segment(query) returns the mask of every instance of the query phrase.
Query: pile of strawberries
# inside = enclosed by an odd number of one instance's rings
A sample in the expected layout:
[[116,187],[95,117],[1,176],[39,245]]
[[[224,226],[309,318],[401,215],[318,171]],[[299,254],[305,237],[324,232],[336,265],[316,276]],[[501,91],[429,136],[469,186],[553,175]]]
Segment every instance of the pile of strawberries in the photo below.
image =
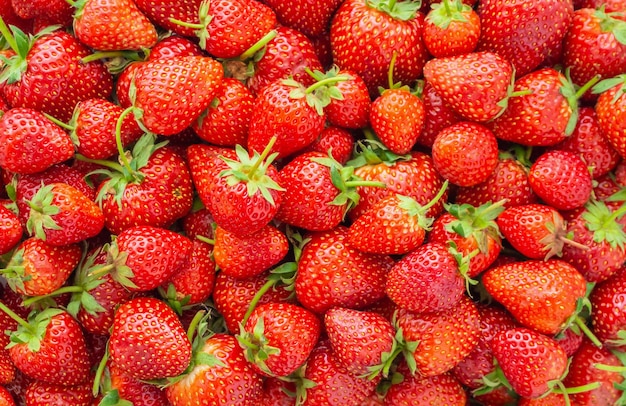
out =
[[626,405],[626,337],[626,0],[451,0],[435,1],[351,0],[0,0],[0,331],[0,405],[95,405],[206,405]]

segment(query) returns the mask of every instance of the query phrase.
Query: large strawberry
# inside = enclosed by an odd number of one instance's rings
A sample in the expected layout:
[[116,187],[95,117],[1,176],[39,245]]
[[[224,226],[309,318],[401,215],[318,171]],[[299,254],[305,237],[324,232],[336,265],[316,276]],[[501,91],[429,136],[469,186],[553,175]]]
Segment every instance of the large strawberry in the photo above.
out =
[[531,4],[523,0],[516,0],[504,2],[497,0],[481,0],[477,9],[481,22],[481,34],[478,49],[495,52],[511,62],[519,76],[524,75],[539,66],[547,56],[554,52],[564,37],[571,21],[573,9],[571,1],[565,0],[543,0],[535,1]]
[[397,57],[395,65],[394,77],[398,82],[411,83],[420,77],[427,57],[427,52],[422,40],[424,15],[418,11],[419,4],[403,1],[399,2],[382,0],[371,1],[357,0],[349,0],[342,3],[332,18],[330,30],[331,47],[335,63],[343,69],[351,70],[361,76],[367,85],[371,95],[378,94],[378,86],[385,86],[388,82],[387,75],[392,58],[396,53]]
[[609,142],[619,153],[622,157],[626,156],[626,142],[624,142],[626,131],[626,74],[622,74],[610,79],[603,80],[592,89],[594,93],[600,93],[595,106],[595,110],[598,118],[598,122],[603,133],[607,138]]
[[23,32],[16,30],[11,34],[4,23],[0,21],[0,31],[15,53],[4,65],[0,77],[3,95],[11,107],[26,107],[47,113],[64,122],[69,121],[75,106],[79,101],[94,97],[110,97],[113,87],[112,76],[101,61],[93,61],[84,64],[81,59],[90,55],[91,51],[73,36],[61,30],[51,31],[55,28],[42,30],[30,41]]
[[111,361],[135,378],[145,380],[164,378],[175,376],[181,373],[188,367],[191,357],[191,344],[180,321],[173,310],[162,301],[148,297],[139,297],[127,301],[118,308],[115,314],[108,346]]

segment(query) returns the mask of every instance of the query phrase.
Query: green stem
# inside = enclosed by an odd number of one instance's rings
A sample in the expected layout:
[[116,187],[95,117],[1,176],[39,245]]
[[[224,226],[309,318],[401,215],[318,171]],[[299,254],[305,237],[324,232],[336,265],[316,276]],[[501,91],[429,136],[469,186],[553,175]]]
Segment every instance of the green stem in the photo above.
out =
[[19,55],[19,48],[15,39],[12,33],[5,23],[1,17],[0,20],[0,32],[13,51],[15,51],[15,53]]
[[116,123],[115,132],[116,143],[121,163],[127,169],[130,174],[134,172],[131,167],[125,152],[121,137],[121,131],[124,119],[136,108],[134,106],[130,106],[123,111],[118,118]]
[[95,277],[97,279],[107,274],[110,270],[115,268],[115,264],[107,264],[93,270],[88,273],[88,274],[90,278],[94,278]]
[[195,23],[187,22],[174,18],[170,17],[169,21],[182,27],[189,28],[196,30],[200,30],[204,28],[204,25],[199,23]]
[[248,319],[256,307],[259,301],[264,294],[270,289],[275,286],[279,279],[270,279],[258,290],[254,296],[251,301],[241,323],[244,327]]
[[83,287],[77,286],[66,286],[58,289],[48,294],[38,296],[34,296],[24,300],[23,302],[23,306],[28,307],[37,302],[44,299],[56,297],[62,295],[66,293],[79,293],[84,291]]
[[211,245],[215,245],[215,241],[214,239],[210,239],[202,235],[197,235],[194,237],[201,241]]
[[88,158],[80,154],[75,154],[75,159],[84,162],[91,163],[106,167],[115,171],[119,172],[123,172],[123,167],[119,164],[111,161],[105,160],[97,160]]
[[614,372],[622,374],[626,371],[626,366],[619,366],[609,365],[598,363],[593,364],[593,365],[596,369],[609,372]]
[[194,317],[190,323],[187,332],[188,341],[193,342],[194,335],[200,322],[206,313],[206,311],[202,310],[201,310],[196,313]]
[[375,187],[386,188],[386,184],[384,182],[372,181],[356,180],[352,180],[354,181],[347,181],[344,183],[347,188],[366,187]]
[[436,196],[432,199],[425,205],[421,207],[423,213],[425,213],[433,206],[439,201],[446,191],[448,187],[448,181],[446,180],[438,192]]
[[107,347],[105,353],[102,358],[100,362],[96,371],[92,387],[92,393],[94,397],[97,397],[99,393],[101,379],[108,361],[109,357],[108,342]]
[[250,168],[247,173],[248,174],[248,178],[252,179],[255,173],[259,167],[265,160],[271,151],[272,148],[277,141],[277,137],[273,136],[269,141],[259,157]]
[[600,348],[602,347],[602,343],[600,341],[595,335],[587,326],[584,320],[580,317],[576,317],[574,321],[575,321],[576,324],[590,340],[593,344]]
[[59,120],[52,116],[46,113],[43,113],[45,117],[60,127],[64,129],[70,131],[72,131],[76,128],[72,126]]
[[277,30],[272,30],[263,36],[260,40],[239,56],[239,60],[244,61],[251,58],[253,56],[268,43],[275,37],[277,36]]
[[305,94],[309,94],[313,93],[316,89],[330,85],[340,82],[349,80],[351,76],[345,75],[339,75],[335,76],[329,77],[322,80],[318,81],[305,89]]
[[19,324],[26,329],[32,332],[34,332],[32,326],[25,320],[7,306],[2,302],[0,300],[0,310],[4,312],[8,315]]
[[90,62],[99,60],[107,58],[126,57],[128,54],[122,51],[98,51],[100,52],[95,52],[85,57],[81,58],[81,63],[86,64]]
[[577,100],[579,99],[592,87],[601,79],[600,75],[595,75],[595,76],[582,86],[579,88],[575,95],[575,99]]
[[394,51],[391,59],[389,68],[387,74],[388,84],[390,90],[394,87],[393,74],[397,57],[397,53]]

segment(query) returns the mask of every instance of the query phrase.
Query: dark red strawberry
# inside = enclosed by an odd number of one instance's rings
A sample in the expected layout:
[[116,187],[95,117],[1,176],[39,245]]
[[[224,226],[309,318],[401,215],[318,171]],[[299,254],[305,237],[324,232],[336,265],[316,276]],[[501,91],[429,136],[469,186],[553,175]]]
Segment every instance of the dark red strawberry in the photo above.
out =
[[625,347],[626,343],[623,332],[626,328],[626,307],[623,300],[626,290],[626,268],[623,267],[606,280],[596,285],[590,294],[589,298],[593,310],[590,317],[594,335],[608,348],[616,348],[622,351]]
[[271,7],[275,12],[279,22],[284,25],[298,30],[310,37],[315,37],[323,34],[329,27],[331,18],[337,7],[341,4],[341,0],[327,0],[321,1],[303,0],[287,2],[276,0],[265,0],[264,3]]
[[166,283],[169,287],[170,283],[174,288],[175,294],[175,299],[179,301],[184,301],[185,305],[191,305],[205,302],[212,294],[216,276],[216,263],[212,255],[211,245],[197,239],[192,239],[193,247],[186,265],[173,274]]
[[66,386],[38,381],[33,381],[27,387],[25,395],[26,404],[30,406],[41,406],[53,404],[70,404],[74,406],[91,406],[94,399],[91,388],[92,386],[91,382],[82,383],[78,385]]
[[430,82],[426,81],[422,84],[421,97],[424,103],[425,112],[424,127],[420,136],[417,141],[417,144],[428,148],[431,148],[435,138],[440,131],[449,126],[461,120],[461,118],[437,92]]

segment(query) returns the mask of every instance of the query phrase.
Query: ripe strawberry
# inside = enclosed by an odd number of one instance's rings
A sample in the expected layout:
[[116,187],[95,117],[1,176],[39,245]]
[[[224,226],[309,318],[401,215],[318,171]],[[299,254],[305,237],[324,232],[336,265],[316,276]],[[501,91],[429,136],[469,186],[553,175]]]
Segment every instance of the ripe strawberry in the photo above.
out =
[[2,236],[0,239],[0,255],[3,255],[11,251],[22,239],[23,231],[19,218],[15,213],[4,205],[0,204],[0,235]]
[[[15,54],[4,64],[0,78],[3,94],[10,106],[28,108],[49,114],[62,122],[70,121],[75,104],[86,99],[96,97],[108,98],[113,90],[112,76],[101,61],[93,61],[84,63],[80,60],[90,55],[90,50],[71,35],[66,32],[59,30],[51,32],[52,28],[38,32],[31,42],[23,32],[14,31],[12,36],[7,29],[4,35]],[[41,10],[51,11],[48,3]]]
[[22,174],[30,174],[41,172],[55,164],[61,163],[74,156],[74,147],[68,134],[61,128],[49,120],[40,112],[30,108],[13,108],[6,112],[0,120],[0,166],[7,171]]
[[[0,386],[14,382],[18,373],[14,364],[6,347],[10,344],[10,340],[9,335],[5,333],[0,339],[0,347],[1,345],[0,354]],[[4,312],[0,312],[0,328],[9,333],[17,329],[17,322]]]
[[569,70],[573,82],[581,86],[597,75],[603,78],[609,78],[623,73],[626,69],[626,39],[622,38],[626,24],[621,13],[611,13],[605,8],[593,8],[580,8],[574,12],[563,43],[563,63]]
[[84,195],[81,191],[66,183],[53,183],[41,187],[29,202],[31,208],[28,220],[26,224],[28,234],[46,241],[49,245],[58,246],[73,244],[98,235],[104,227],[104,216],[101,209],[88,197]]
[[439,132],[432,145],[432,158],[436,169],[442,177],[457,185],[466,187],[476,185],[485,181],[492,175],[498,162],[498,145],[494,133],[486,127],[477,123],[462,121],[445,128]]
[[411,83],[421,76],[427,57],[427,52],[422,40],[422,34],[424,15],[418,11],[420,5],[409,2],[394,2],[378,1],[364,2],[360,0],[350,0],[342,2],[331,21],[330,36],[334,62],[343,69],[351,70],[360,75],[367,85],[371,96],[378,94],[378,86],[384,86],[388,83],[387,75],[392,57],[397,54],[394,73],[395,80],[404,83]]
[[277,0],[266,0],[263,2],[275,11],[278,20],[281,24],[298,30],[310,37],[315,37],[321,35],[328,30],[331,18],[337,8],[341,4],[341,0],[334,0],[316,1],[304,0],[288,2],[284,2]]
[[493,338],[491,344],[494,356],[505,377],[514,391],[522,397],[535,398],[542,396],[551,390],[550,385],[552,381],[561,379],[566,372],[568,361],[564,350],[557,344],[555,340],[536,331],[528,328],[519,327],[498,332]]
[[251,363],[254,370],[263,375],[284,377],[294,372],[304,364],[319,338],[321,330],[321,322],[314,313],[298,305],[281,302],[271,302],[255,306],[248,319],[243,321],[241,331],[236,337],[244,351],[246,359]]
[[547,204],[559,210],[569,210],[581,207],[589,200],[592,190],[592,178],[586,165],[578,155],[565,151],[554,150],[545,152],[536,159],[529,172],[529,181],[534,193]]
[[481,0],[477,9],[481,22],[481,34],[478,50],[486,50],[497,53],[512,63],[518,76],[525,75],[540,65],[543,60],[554,51],[564,37],[571,21],[573,9],[571,1],[565,0],[552,1],[546,0],[540,0],[529,4],[522,0],[515,0],[507,2],[502,2],[495,0]]
[[25,396],[26,404],[30,406],[43,406],[53,404],[70,404],[74,406],[91,406],[94,398],[91,392],[91,382],[82,383],[78,385],[68,386],[64,386],[56,384],[39,381],[33,381],[27,386]]
[[0,17],[8,27],[12,25],[17,27],[21,30],[27,33],[31,33],[33,23],[32,19],[20,17],[12,5],[12,0],[2,0],[0,3]]
[[216,273],[216,263],[212,255],[211,245],[197,239],[192,240],[193,246],[189,258],[186,264],[169,278],[166,284],[174,287],[176,300],[185,302],[185,305],[191,305],[205,302],[211,295],[215,283]]
[[[99,98],[93,98],[78,102],[69,126],[73,128],[70,134],[75,144],[77,152],[90,159],[105,159],[119,153],[116,142],[116,129],[117,121],[123,112],[121,107],[105,99]],[[127,146],[137,141],[143,133],[135,119],[127,115],[123,120],[120,132],[120,139],[123,146]]]
[[131,376],[125,371],[109,361],[100,385],[100,392],[103,396],[101,403],[110,401],[114,404],[123,404],[125,401],[130,402],[134,405],[169,406],[165,391],[152,383],[143,382]]
[[371,379],[380,374],[387,376],[393,358],[392,349],[394,345],[395,330],[390,321],[380,314],[366,311],[361,311],[339,307],[333,307],[324,314],[324,327],[334,354],[350,373],[359,376],[367,375]]
[[466,120],[484,122],[494,119],[507,107],[502,103],[508,98],[508,88],[513,78],[513,70],[511,65],[506,59],[492,52],[474,52],[455,56],[430,59],[424,67],[424,77],[450,106],[456,112]]
[[379,139],[390,151],[399,155],[408,153],[413,147],[420,135],[424,124],[425,112],[424,105],[420,98],[414,94],[407,88],[391,88],[383,91],[381,95],[373,101],[369,115],[369,121],[372,128]]
[[134,378],[142,380],[157,379],[176,376],[184,371],[188,367],[191,357],[191,345],[180,321],[172,309],[160,300],[148,297],[136,297],[122,304],[116,311],[108,345],[111,361]]
[[461,120],[461,118],[437,92],[430,82],[426,81],[422,84],[421,95],[424,104],[425,112],[424,127],[420,136],[417,141],[417,144],[432,149],[432,145],[438,133],[445,128]]
[[114,264],[116,269],[112,277],[132,291],[148,291],[161,285],[186,265],[190,257],[193,247],[192,242],[186,237],[164,228],[149,226],[136,226],[124,230],[116,238],[109,249],[110,257],[107,262]]
[[481,28],[480,19],[477,13],[469,5],[465,4],[460,0],[444,0],[440,3],[435,3],[431,4],[431,9],[426,16],[423,35],[425,45],[431,55],[438,58],[464,54],[473,52],[478,44]]
[[389,298],[401,308],[417,313],[442,311],[455,306],[463,295],[465,287],[464,275],[460,272],[460,266],[453,254],[448,251],[448,247],[441,243],[427,243],[410,252],[397,261],[387,275],[385,290]]
[[394,406],[398,406],[406,404],[443,404],[451,406],[461,406],[466,405],[468,396],[461,385],[454,377],[449,374],[443,374],[427,377],[422,377],[418,375],[413,375],[404,370],[400,373],[403,378],[399,383],[392,384],[385,396],[384,401],[384,405]]
[[624,10],[626,7],[626,2],[623,0],[575,0],[574,3],[575,9],[586,8],[596,9],[600,9],[601,6],[605,6],[605,12],[614,12]]
[[592,291],[589,298],[593,310],[591,314],[591,323],[594,335],[608,348],[615,348],[621,351],[625,348],[625,343],[622,331],[626,328],[626,311],[622,299],[626,291],[626,268],[622,267],[609,278],[597,284]]
[[337,75],[344,75],[349,77],[349,79],[337,83],[336,88],[342,95],[341,99],[332,98],[329,104],[324,109],[328,120],[332,125],[349,129],[356,129],[366,127],[369,121],[369,116],[371,108],[371,102],[367,87],[362,78],[354,72],[347,70],[342,70],[335,68],[331,68],[328,72]]
[[[49,2],[38,0],[27,2],[16,0],[11,0],[11,4],[16,14],[25,19],[37,20],[43,17],[51,24],[48,25],[60,25],[68,27],[71,26],[73,9],[69,3],[59,0],[53,0]],[[36,33],[38,30],[34,30]]]
[[210,240],[214,239],[214,229],[215,223],[210,213],[206,208],[203,207],[198,209],[191,208],[193,209],[187,215],[183,217],[182,222],[183,229],[186,236],[193,240],[203,237]]
[[555,259],[551,259],[546,261],[530,260],[515,262],[491,268],[484,273],[482,279],[483,286],[492,297],[501,304],[523,325],[544,334],[553,335],[566,328],[571,318],[576,316],[577,311],[577,302],[586,296],[586,282],[582,275],[575,268],[563,261]]
[[53,246],[38,238],[32,237],[21,242],[16,248],[2,273],[11,289],[23,295],[36,296],[49,294],[63,285],[80,260],[81,256],[81,248],[75,244],[60,246]]
[[390,257],[363,253],[349,246],[347,240],[348,230],[341,225],[330,230],[312,234],[309,242],[304,246],[298,265],[295,282],[295,290],[298,301],[306,308],[320,314],[335,306],[357,309],[373,304],[385,296],[385,279],[388,272],[394,262]]
[[321,152],[332,157],[341,164],[345,165],[350,158],[354,147],[354,138],[349,131],[339,127],[332,126],[328,126],[321,131],[317,139],[301,152],[316,151]]
[[215,241],[213,255],[216,264],[223,274],[237,278],[249,278],[260,274],[277,264],[286,256],[289,250],[289,244],[285,234],[273,226],[268,224],[260,230],[248,236],[238,237],[218,226],[215,231]]
[[446,183],[440,191],[428,204],[421,206],[412,198],[398,194],[391,195],[383,198],[374,204],[350,225],[348,232],[348,241],[350,245],[362,252],[391,255],[408,253],[421,245],[424,241],[426,234],[431,228],[433,218],[427,217],[426,213],[447,191]]
[[74,14],[73,26],[74,32],[79,41],[91,48],[101,51],[136,50],[143,48],[150,48],[158,41],[156,28],[152,23],[139,9],[132,0],[93,0],[75,4],[76,10]]
[[[20,320],[20,326],[11,336],[11,342],[8,347],[11,358],[17,368],[26,375],[36,380],[59,385],[74,385],[86,382],[89,378],[89,358],[84,337],[78,322],[63,310],[51,308],[38,313],[34,311],[29,317],[28,321]],[[58,357],[61,353],[64,357]]]
[[594,180],[608,173],[615,168],[620,160],[620,155],[608,141],[600,129],[596,114],[594,109],[590,107],[583,107],[579,109],[579,115],[576,127],[573,133],[563,141],[553,148],[578,153],[590,169],[592,176]]
[[15,400],[14,399],[11,393],[8,389],[3,386],[0,386],[0,402],[5,406],[16,406]]
[[249,125],[252,114],[255,99],[251,92],[241,81],[231,78],[224,78],[213,100],[209,106],[192,125],[194,132],[203,140],[214,145],[233,147],[237,145],[246,145],[247,143]]
[[418,375],[422,377],[432,377],[449,371],[469,354],[477,343],[480,337],[480,317],[477,307],[471,299],[464,295],[453,307],[443,311],[427,313],[414,313],[402,308],[398,309],[396,324],[401,329],[405,342],[418,342],[417,348],[413,351]]
[[[262,379],[254,370],[252,365],[246,359],[243,351],[233,335],[216,334],[199,343],[197,347],[192,369],[179,380],[166,388],[167,397],[172,406],[182,406],[192,404],[215,404],[253,406],[258,405],[262,392]],[[205,362],[207,358],[211,363]]]
[[626,144],[624,141],[624,133],[626,133],[626,73],[611,79],[607,79],[597,84],[591,91],[600,94],[596,103],[595,109],[598,119],[598,123],[602,132],[607,138],[609,142],[618,152],[622,157],[626,156]]

